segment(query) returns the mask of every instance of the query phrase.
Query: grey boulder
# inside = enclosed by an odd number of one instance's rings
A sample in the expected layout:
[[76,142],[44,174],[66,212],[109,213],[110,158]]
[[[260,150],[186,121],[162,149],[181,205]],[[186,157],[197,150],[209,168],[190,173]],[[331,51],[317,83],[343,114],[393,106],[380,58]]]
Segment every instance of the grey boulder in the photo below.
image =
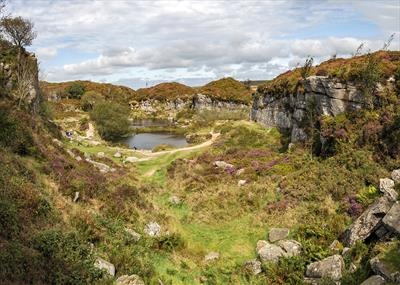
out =
[[373,275],[361,283],[360,285],[381,285],[385,284],[385,280],[382,276],[378,275]]
[[275,242],[279,240],[282,240],[288,237],[289,233],[289,229],[285,228],[271,228],[269,234],[269,241],[271,242]]
[[95,262],[94,265],[97,269],[98,268],[102,270],[105,270],[109,275],[114,276],[115,274],[115,266],[111,263],[99,257],[98,257]]
[[307,266],[306,273],[306,277],[317,278],[322,278],[327,277],[332,279],[336,281],[340,280],[342,276],[342,272],[344,268],[344,262],[342,256],[338,255],[334,255],[317,262],[312,263]]
[[119,277],[116,281],[116,285],[145,285],[144,281],[137,275],[133,274],[134,275],[123,275]]
[[400,184],[400,169],[396,169],[398,170],[393,170],[391,174],[391,176],[392,180],[396,183],[394,184]]
[[289,257],[296,256],[300,254],[302,249],[302,247],[300,243],[294,240],[280,240],[282,241],[278,241],[277,245],[279,245],[285,252],[284,256]]
[[383,178],[385,179],[380,179],[380,191],[385,195],[391,198],[391,200],[396,201],[398,198],[398,194],[394,188],[395,184],[394,181],[388,178]]
[[386,215],[382,220],[383,224],[390,230],[398,234],[400,234],[400,203],[398,202],[396,202],[391,208]]
[[376,202],[371,205],[364,211],[362,215],[358,217],[350,227],[350,228],[346,230],[342,237],[342,241],[344,245],[350,247],[354,245],[358,241],[363,241],[367,238],[378,228],[381,223],[382,217],[384,217],[393,205],[393,201],[387,196],[384,196],[379,198]]
[[161,227],[158,223],[154,222],[150,222],[145,226],[144,231],[146,234],[152,237],[155,237],[160,236],[161,232]]
[[276,245],[268,243],[265,244],[265,245],[258,249],[257,253],[262,261],[267,262],[276,262],[278,261],[280,257],[284,256],[286,254],[284,250],[280,247]]

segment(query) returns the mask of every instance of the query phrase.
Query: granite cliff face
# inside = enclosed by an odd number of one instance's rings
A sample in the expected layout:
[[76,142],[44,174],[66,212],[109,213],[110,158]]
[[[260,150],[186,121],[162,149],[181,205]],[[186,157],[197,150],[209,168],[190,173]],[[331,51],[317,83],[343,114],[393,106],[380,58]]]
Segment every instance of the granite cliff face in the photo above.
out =
[[190,98],[183,99],[179,98],[171,100],[166,100],[162,101],[154,99],[143,100],[138,102],[134,101],[130,103],[132,109],[139,110],[148,116],[160,116],[167,113],[169,118],[174,118],[179,111],[192,109],[197,111],[208,110],[212,110],[219,111],[224,110],[228,111],[243,110],[249,108],[249,105],[241,102],[228,101],[218,100],[209,96],[200,93]]
[[271,94],[263,90],[255,92],[251,113],[251,119],[268,127],[276,127],[282,131],[290,132],[291,142],[302,141],[308,137],[303,127],[309,119],[310,113],[315,116],[324,115],[335,116],[344,112],[361,108],[363,104],[362,97],[362,92],[354,85],[350,83],[345,84],[326,76],[310,76],[303,81],[304,92],[300,92],[287,96]]

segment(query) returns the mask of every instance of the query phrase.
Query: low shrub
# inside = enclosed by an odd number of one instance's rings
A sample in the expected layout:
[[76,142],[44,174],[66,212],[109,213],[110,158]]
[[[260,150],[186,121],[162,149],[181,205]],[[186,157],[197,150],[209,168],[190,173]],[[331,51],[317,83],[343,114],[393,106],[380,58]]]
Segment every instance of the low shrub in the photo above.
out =
[[98,131],[100,135],[103,139],[110,140],[116,140],[128,135],[131,131],[131,124],[129,120],[129,115],[130,111],[128,107],[114,102],[101,102],[96,104],[90,114],[91,119],[95,122]]

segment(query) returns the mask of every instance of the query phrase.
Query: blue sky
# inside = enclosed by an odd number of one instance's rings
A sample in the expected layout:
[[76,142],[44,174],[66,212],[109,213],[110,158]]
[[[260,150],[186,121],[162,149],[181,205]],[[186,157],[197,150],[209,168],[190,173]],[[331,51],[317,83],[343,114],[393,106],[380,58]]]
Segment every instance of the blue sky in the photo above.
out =
[[115,83],[137,88],[165,81],[176,81],[191,85],[199,85],[218,78],[230,76],[240,80],[251,79],[269,79],[305,61],[307,56],[313,56],[316,63],[335,55],[349,57],[361,43],[365,44],[364,52],[380,49],[391,34],[396,33],[390,49],[400,50],[400,1],[336,0],[317,0],[301,1],[297,0],[229,1],[181,1],[88,0],[8,0],[7,11],[31,19],[35,24],[38,36],[29,50],[35,52],[40,62],[43,79],[56,82],[78,79]]

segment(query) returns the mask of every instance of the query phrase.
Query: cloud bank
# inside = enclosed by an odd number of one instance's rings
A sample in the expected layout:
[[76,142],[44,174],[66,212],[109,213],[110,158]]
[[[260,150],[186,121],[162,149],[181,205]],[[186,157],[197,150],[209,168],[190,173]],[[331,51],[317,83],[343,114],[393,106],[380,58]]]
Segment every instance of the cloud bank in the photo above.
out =
[[390,48],[398,50],[400,46],[400,6],[398,1],[229,1],[130,1],[49,0],[21,1],[15,0],[7,8],[14,14],[33,19],[39,34],[32,48],[39,57],[50,81],[62,81],[72,79],[86,79],[113,82],[121,82],[136,88],[146,83],[175,80],[195,85],[203,81],[224,76],[233,76],[238,79],[269,79],[305,60],[309,56],[314,56],[316,63],[333,55],[348,56],[363,42],[368,49],[375,50],[380,48],[391,33],[397,34]]

